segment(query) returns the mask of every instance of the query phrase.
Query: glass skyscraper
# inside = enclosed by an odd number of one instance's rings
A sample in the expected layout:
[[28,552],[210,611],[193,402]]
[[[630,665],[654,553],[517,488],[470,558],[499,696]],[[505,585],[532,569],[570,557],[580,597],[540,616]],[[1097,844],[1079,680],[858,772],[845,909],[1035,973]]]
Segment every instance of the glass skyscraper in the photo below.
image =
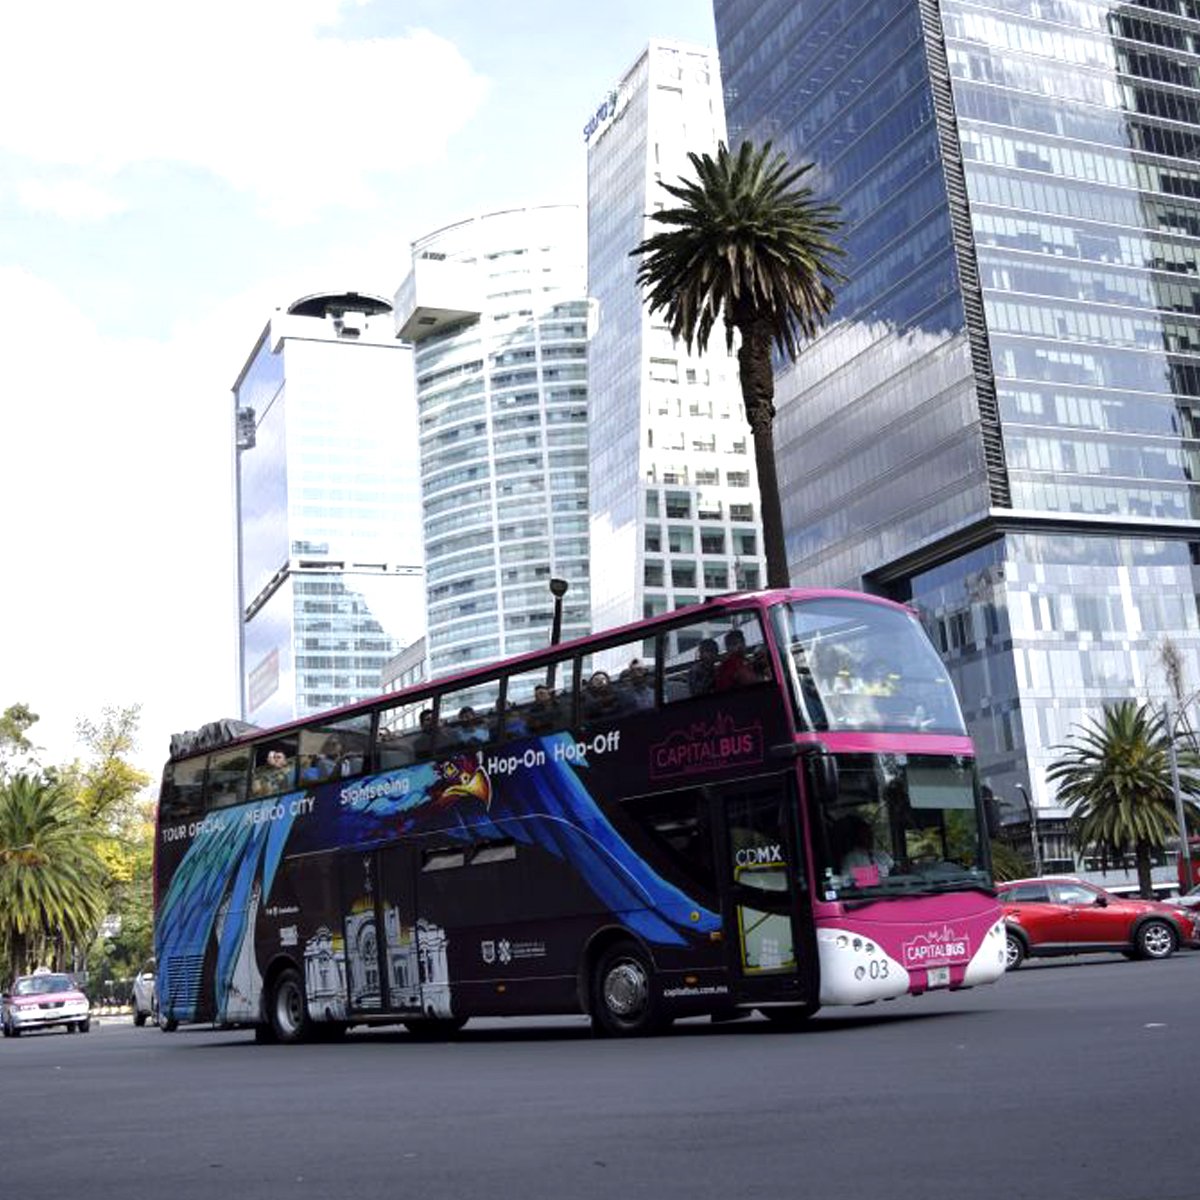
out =
[[582,635],[588,630],[587,333],[582,215],[576,206],[549,206],[490,213],[443,228],[413,243],[413,269],[395,297],[397,336],[414,346],[427,581],[428,673],[433,678],[548,644],[555,603],[548,584],[555,577],[569,583],[562,610],[562,638]]
[[711,49],[654,41],[590,116],[584,129],[588,144],[588,293],[594,307],[594,329],[589,346],[589,430],[593,629],[613,627],[727,591],[760,587],[764,577],[753,445],[740,398],[736,358],[726,353],[723,330],[718,330],[706,355],[692,355],[674,342],[661,314],[650,315],[636,280],[638,264],[629,251],[657,227],[646,217],[672,199],[657,183],[692,175],[687,151],[712,152],[724,135],[724,114],[716,56]]
[[417,426],[409,351],[395,342],[390,303],[358,292],[308,296],[274,317],[263,332],[233,388],[236,425],[236,496],[242,717],[263,727],[377,694],[381,689],[381,667],[401,648],[424,633],[423,579],[418,459],[413,443]]
[[1188,0],[1101,4],[1082,0],[867,0],[799,4],[791,0],[715,0],[731,140],[770,138],[795,161],[813,161],[819,191],[843,206],[847,277],[828,328],[779,379],[778,445],[790,566],[795,581],[863,586],[915,602],[955,672],[986,781],[1010,810],[1029,792],[1040,815],[1046,866],[1070,865],[1059,806],[1044,774],[1057,746],[1108,700],[1165,698],[1164,643],[1182,653],[1185,688],[1199,688],[1197,422],[1200,398],[1200,7]]

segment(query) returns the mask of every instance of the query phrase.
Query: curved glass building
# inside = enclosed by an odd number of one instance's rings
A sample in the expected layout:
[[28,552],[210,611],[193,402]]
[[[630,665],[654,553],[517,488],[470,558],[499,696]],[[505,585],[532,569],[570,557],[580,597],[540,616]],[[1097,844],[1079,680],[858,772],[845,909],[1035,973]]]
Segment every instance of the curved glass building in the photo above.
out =
[[418,413],[426,577],[429,675],[435,678],[494,659],[543,647],[550,639],[554,609],[550,579],[564,579],[569,585],[562,609],[562,638],[584,634],[588,629],[587,314],[583,213],[575,206],[547,206],[490,213],[447,226],[413,243],[413,268],[396,296],[397,336],[413,345]]

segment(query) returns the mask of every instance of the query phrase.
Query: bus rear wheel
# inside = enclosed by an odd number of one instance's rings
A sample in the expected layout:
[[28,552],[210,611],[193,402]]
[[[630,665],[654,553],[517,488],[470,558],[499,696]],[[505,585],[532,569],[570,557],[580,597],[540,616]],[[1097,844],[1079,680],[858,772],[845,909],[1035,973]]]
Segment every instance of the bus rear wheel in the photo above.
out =
[[653,969],[647,954],[633,942],[619,942],[603,951],[597,961],[592,975],[592,1023],[596,1032],[605,1036],[644,1036],[660,1031],[668,1023],[654,992]]
[[313,1024],[308,1013],[302,978],[298,970],[288,966],[278,974],[271,989],[268,1006],[268,1020],[276,1041],[283,1044],[295,1044],[311,1039]]

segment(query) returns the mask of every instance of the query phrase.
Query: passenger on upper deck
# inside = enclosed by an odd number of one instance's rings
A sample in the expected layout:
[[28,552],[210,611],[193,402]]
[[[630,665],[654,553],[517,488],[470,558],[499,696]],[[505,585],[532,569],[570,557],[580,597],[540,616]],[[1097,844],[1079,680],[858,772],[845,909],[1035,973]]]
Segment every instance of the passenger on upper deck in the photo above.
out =
[[747,657],[745,636],[740,629],[731,629],[724,637],[725,654],[716,669],[715,682],[716,690],[720,691],[743,687],[759,681],[760,676]]
[[719,648],[714,638],[705,638],[696,646],[696,658],[688,673],[688,685],[690,695],[695,696],[705,694],[714,690],[716,683],[716,666],[719,655]]

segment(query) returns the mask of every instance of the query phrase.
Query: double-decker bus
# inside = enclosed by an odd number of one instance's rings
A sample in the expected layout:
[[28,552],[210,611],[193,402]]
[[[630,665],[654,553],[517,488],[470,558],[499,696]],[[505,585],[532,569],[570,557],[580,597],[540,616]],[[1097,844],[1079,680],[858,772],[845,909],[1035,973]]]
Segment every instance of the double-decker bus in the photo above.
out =
[[165,766],[158,813],[155,929],[159,1022],[254,1026],[258,1039],[294,1042],[343,1032],[349,1025],[401,1022],[417,1035],[447,1035],[475,1016],[585,1013],[605,1035],[645,1035],[687,1015],[731,1019],[757,1010],[779,1025],[798,1025],[823,1005],[851,1005],[996,981],[1005,968],[1005,931],[992,886],[985,817],[970,744],[948,674],[911,610],[881,599],[842,591],[800,589],[731,596],[213,746],[208,727]]

